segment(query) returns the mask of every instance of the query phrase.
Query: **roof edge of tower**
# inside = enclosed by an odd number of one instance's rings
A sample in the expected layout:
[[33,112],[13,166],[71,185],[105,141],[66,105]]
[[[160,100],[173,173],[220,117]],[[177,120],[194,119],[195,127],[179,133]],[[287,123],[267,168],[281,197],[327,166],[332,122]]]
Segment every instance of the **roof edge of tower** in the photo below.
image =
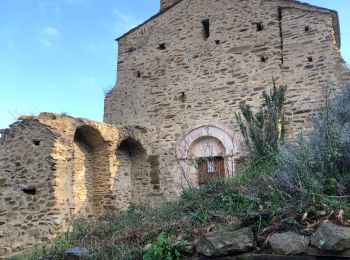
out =
[[[333,18],[333,26],[335,34],[337,45],[337,46],[340,50],[341,44],[341,38],[339,20],[338,12],[335,10],[330,9],[313,5],[296,0],[279,0],[280,3],[292,3],[303,6],[311,8],[318,10],[327,12],[331,14]],[[165,13],[172,8],[182,2],[183,2],[183,0],[179,0],[172,5],[159,11],[158,13],[152,16],[148,19],[139,25],[125,33],[119,37],[114,40],[118,41],[125,37],[139,28],[161,15]]]

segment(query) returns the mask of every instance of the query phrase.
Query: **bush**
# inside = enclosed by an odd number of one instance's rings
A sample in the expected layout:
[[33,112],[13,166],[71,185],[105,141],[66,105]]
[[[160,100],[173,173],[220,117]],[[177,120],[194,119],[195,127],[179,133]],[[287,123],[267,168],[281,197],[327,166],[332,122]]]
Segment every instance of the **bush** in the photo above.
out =
[[306,138],[300,135],[294,143],[282,146],[279,151],[283,167],[277,171],[271,179],[282,193],[285,199],[297,199],[305,201],[315,200],[315,196],[320,199],[325,197],[350,196],[350,177],[349,173],[350,165],[350,87],[349,85],[342,88],[339,93],[335,93],[331,95],[327,95],[325,106],[319,110],[313,122],[313,129]]
[[180,251],[184,250],[188,244],[186,241],[180,240],[175,240],[177,241],[172,240],[170,236],[168,236],[163,233],[161,233],[157,238],[155,243],[147,250],[143,257],[144,260],[155,260],[153,259],[165,260],[180,259],[181,253],[180,255]]
[[236,113],[235,116],[239,126],[240,131],[243,137],[245,146],[247,147],[250,155],[255,159],[259,159],[267,157],[277,153],[279,143],[283,142],[285,135],[285,119],[283,110],[285,102],[285,98],[286,86],[280,86],[278,89],[273,79],[273,87],[269,94],[263,90],[262,96],[264,101],[258,112],[254,114],[250,105],[246,104],[240,104],[240,109],[245,121],[243,121],[240,113]]

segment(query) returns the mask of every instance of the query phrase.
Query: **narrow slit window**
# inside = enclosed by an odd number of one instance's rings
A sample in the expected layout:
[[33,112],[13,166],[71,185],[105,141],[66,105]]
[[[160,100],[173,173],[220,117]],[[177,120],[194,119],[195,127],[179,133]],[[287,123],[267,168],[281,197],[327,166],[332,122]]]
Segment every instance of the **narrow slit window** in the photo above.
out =
[[204,20],[202,21],[203,31],[203,37],[206,41],[210,36],[210,24],[209,19]]
[[160,190],[160,167],[159,169],[160,161],[160,156],[158,155],[151,155],[153,156],[149,156],[148,161],[150,165],[150,172],[151,182],[150,182],[153,187],[154,190]]
[[139,71],[137,71],[136,76],[138,78],[142,77],[141,76],[141,72]]
[[282,7],[278,7],[278,21],[280,21],[281,23],[282,19]]
[[262,23],[260,22],[258,23],[256,23],[256,30],[258,31],[262,31],[264,28]]
[[181,102],[185,102],[186,101],[186,97],[185,92],[181,92],[180,95],[180,100]]

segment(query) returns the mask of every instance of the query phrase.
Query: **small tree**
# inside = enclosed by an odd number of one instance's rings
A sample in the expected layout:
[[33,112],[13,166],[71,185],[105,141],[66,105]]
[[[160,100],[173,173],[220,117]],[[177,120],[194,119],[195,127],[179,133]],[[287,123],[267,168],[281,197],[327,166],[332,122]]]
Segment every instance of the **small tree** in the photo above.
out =
[[[285,135],[285,118],[283,109],[285,104],[285,95],[287,87],[285,86],[276,87],[275,81],[273,79],[273,87],[270,93],[263,91],[262,96],[264,101],[262,105],[256,113],[254,114],[250,105],[246,104],[240,104],[240,113],[234,113],[246,146],[254,159],[259,159],[277,153],[278,149],[278,144],[284,141]],[[240,114],[241,112],[244,118],[244,122]]]

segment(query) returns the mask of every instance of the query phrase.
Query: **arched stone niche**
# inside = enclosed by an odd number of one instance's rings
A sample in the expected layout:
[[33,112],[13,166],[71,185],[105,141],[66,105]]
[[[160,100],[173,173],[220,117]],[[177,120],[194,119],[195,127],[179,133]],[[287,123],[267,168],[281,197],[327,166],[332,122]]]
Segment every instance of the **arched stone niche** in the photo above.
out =
[[232,177],[235,172],[234,155],[237,151],[237,146],[230,130],[222,126],[215,124],[211,124],[192,128],[186,135],[182,137],[177,146],[177,158],[179,165],[179,173],[177,178],[177,182],[180,187],[193,186],[198,186],[200,183],[199,173],[202,172],[201,167],[203,160],[207,162],[206,171],[210,173],[212,166],[212,158],[216,160],[222,160],[223,167],[222,172],[222,177]]
[[108,143],[103,138],[100,132],[96,129],[88,125],[84,125],[77,128],[74,137],[74,153],[73,180],[74,212],[76,216],[82,216],[91,217],[103,212],[103,207],[110,191],[110,181],[109,156]]
[[113,189],[117,198],[118,198],[119,209],[124,210],[131,204],[146,203],[152,203],[152,196],[160,192],[160,168],[159,170],[160,159],[160,155],[152,155],[145,145],[136,139],[129,136],[120,142],[116,150],[116,168],[117,172],[116,177],[116,181]]

